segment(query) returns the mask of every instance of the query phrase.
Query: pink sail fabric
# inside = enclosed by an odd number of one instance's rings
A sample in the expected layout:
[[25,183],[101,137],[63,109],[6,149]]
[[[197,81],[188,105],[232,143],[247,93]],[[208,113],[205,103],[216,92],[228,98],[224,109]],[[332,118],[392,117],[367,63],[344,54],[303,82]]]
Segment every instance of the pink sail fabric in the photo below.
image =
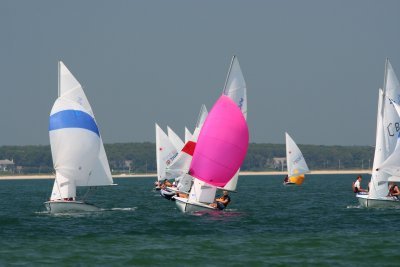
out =
[[231,179],[240,167],[245,157],[247,151],[249,140],[249,133],[246,121],[241,111],[236,104],[229,97],[222,95],[211,110],[203,126],[198,139],[191,164],[189,174],[207,183],[215,186],[222,187]]

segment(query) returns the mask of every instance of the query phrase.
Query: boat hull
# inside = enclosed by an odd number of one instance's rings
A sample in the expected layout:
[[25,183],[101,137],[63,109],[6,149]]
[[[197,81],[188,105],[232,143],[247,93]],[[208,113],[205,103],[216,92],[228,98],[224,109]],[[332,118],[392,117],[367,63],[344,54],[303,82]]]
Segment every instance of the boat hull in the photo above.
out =
[[288,186],[296,185],[296,183],[292,182],[284,182],[283,185]]
[[303,183],[305,176],[303,175],[298,175],[300,176],[295,176],[289,177],[289,182],[293,183],[297,185],[301,185]]
[[209,206],[209,205],[197,202],[192,202],[190,201],[186,198],[174,197],[175,201],[176,204],[179,210],[184,213],[189,213],[201,211],[208,211],[217,210],[219,209]]
[[394,197],[389,197],[373,198],[369,198],[368,195],[364,194],[357,194],[356,196],[361,206],[367,208],[400,208],[400,200]]
[[46,208],[51,214],[60,213],[89,212],[98,211],[101,209],[93,205],[79,201],[48,201],[44,203]]

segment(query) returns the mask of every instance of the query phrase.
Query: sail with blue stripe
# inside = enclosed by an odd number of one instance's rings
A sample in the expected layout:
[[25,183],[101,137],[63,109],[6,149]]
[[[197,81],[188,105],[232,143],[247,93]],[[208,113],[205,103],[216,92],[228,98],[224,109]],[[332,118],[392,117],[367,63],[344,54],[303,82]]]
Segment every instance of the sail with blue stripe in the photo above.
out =
[[59,64],[59,97],[55,102],[51,111],[49,121],[49,135],[54,167],[56,174],[56,178],[51,198],[52,200],[75,197],[77,186],[94,186],[109,185],[113,184],[111,173],[98,126],[95,119],[92,109],[80,84],[61,61]]

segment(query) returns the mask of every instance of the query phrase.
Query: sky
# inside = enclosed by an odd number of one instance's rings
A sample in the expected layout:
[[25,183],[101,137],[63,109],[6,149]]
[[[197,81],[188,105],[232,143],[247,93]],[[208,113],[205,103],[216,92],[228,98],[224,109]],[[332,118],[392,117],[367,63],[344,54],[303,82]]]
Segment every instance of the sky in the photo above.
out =
[[340,0],[331,1],[321,0],[244,1],[230,0],[183,0],[101,1],[97,0],[41,1],[1,0],[0,5],[0,106],[1,120],[0,145],[49,145],[48,119],[51,108],[57,96],[57,61],[62,60],[82,85],[94,111],[104,143],[141,142],[155,142],[155,122],[165,130],[168,125],[184,139],[184,126],[193,130],[202,103],[210,109],[221,94],[232,56],[237,54],[247,86],[248,106],[248,121],[251,143],[284,143],[286,130],[298,144],[333,145],[375,145],[376,114],[379,88],[383,86],[385,58],[389,58],[397,74],[400,75],[400,1]]

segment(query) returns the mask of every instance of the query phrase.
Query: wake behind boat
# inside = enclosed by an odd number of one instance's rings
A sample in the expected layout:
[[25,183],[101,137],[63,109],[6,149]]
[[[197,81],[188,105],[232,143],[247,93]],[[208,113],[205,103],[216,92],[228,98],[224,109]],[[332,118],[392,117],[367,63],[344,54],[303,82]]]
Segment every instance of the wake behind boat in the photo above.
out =
[[80,84],[62,62],[59,62],[59,86],[58,98],[55,102],[51,111],[49,122],[49,133],[53,162],[56,175],[50,200],[44,203],[47,210],[51,213],[77,212],[96,211],[100,209],[85,201],[76,199],[76,187],[83,186],[90,187],[112,185],[113,181],[103,143],[92,109]]

